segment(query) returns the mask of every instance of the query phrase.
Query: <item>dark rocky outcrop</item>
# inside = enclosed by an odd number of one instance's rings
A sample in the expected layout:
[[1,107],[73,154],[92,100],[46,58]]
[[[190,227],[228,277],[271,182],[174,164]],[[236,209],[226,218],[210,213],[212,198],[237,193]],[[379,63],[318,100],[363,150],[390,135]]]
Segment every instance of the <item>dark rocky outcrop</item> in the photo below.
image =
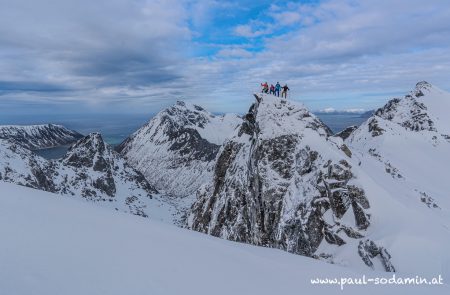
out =
[[345,140],[350,136],[352,132],[358,128],[358,126],[351,126],[346,128],[340,132],[337,133],[333,136],[336,136],[342,138],[344,140]]
[[390,260],[391,256],[385,248],[377,246],[372,240],[367,239],[359,242],[358,248],[358,252],[360,256],[366,265],[374,269],[373,259],[378,258],[381,262],[386,272],[395,272],[395,269]]
[[374,137],[379,136],[383,134],[385,130],[378,125],[378,121],[374,118],[373,118],[368,121],[368,131],[372,133],[370,134]]

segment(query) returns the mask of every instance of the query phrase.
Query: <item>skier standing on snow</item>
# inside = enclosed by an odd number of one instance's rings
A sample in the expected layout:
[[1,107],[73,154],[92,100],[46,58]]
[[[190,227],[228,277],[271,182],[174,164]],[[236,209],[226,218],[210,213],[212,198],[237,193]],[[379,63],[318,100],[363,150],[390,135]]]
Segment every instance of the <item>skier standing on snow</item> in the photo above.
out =
[[275,87],[274,96],[275,94],[278,98],[280,96],[280,92],[281,86],[279,82],[278,81],[276,85],[275,86]]
[[287,85],[286,83],[282,88],[283,90],[281,95],[282,99],[284,94],[284,98],[287,98],[287,91],[290,90],[288,86]]
[[267,82],[263,83],[265,84],[261,83],[262,88],[262,92],[267,94],[269,91],[269,87]]
[[275,95],[275,86],[272,84],[271,83],[270,90],[270,94]]

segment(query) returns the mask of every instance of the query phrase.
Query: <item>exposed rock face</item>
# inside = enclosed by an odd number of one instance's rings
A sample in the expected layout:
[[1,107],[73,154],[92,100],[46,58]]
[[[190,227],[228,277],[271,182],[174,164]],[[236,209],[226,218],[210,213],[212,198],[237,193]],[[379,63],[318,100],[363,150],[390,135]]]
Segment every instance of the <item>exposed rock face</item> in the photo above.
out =
[[242,121],[238,116],[229,114],[221,116],[214,115],[198,106],[179,101],[174,106],[162,111],[127,139],[118,147],[118,151],[158,189],[174,196],[183,197],[192,194],[204,183],[209,181],[212,177],[215,159],[221,145],[225,139]]
[[368,120],[368,131],[371,132],[372,137],[374,137],[382,135],[385,131],[386,130],[380,127],[378,122],[376,118],[372,118]]
[[290,252],[313,257],[333,257],[334,253],[328,245],[343,246],[351,240],[362,238],[371,222],[369,202],[353,171],[354,167],[349,158],[341,149],[343,139],[332,137],[328,127],[301,105],[266,95],[256,95],[257,101],[250,109],[239,129],[235,133],[221,148],[215,167],[213,182],[200,189],[187,222],[189,228],[216,236],[236,241],[283,249]]
[[105,144],[99,133],[93,133],[81,139],[70,148],[64,158],[58,160],[48,161],[38,156],[14,142],[0,140],[0,180],[64,195],[75,196],[80,196],[90,201],[101,202],[110,207],[144,217],[148,216],[147,208],[151,201],[152,195],[157,193],[156,189],[149,185],[143,175],[132,168],[115,152]]
[[44,125],[19,126],[15,125],[0,125],[0,139],[7,139],[16,143],[23,147],[31,150],[40,149],[63,145],[71,144],[84,136],[75,131],[71,130],[59,125],[49,124]]
[[[417,100],[418,96],[415,94],[410,94],[405,97],[405,99],[401,99],[395,98],[391,100],[383,107],[379,109],[375,112],[375,116],[394,122],[410,130],[415,131],[426,130],[431,131],[435,131],[434,124],[430,118],[427,113],[427,109],[424,103],[422,103]],[[409,110],[409,112],[404,112],[403,109]],[[417,90],[422,94],[423,97],[423,93],[421,90]]]
[[359,127],[357,126],[349,126],[340,132],[333,135],[342,138],[344,140],[348,138],[351,134],[354,131]]
[[[435,121],[441,121],[441,116],[434,116],[432,109],[430,113],[429,107],[436,109],[431,100],[431,102],[424,96],[446,96],[446,93],[439,89],[424,81],[417,83],[415,89],[402,98],[393,98],[384,106],[375,111],[374,115],[369,118],[369,131],[378,130],[373,136],[381,135],[384,130],[380,127],[375,126],[377,120],[389,121],[399,125],[410,131],[437,131],[435,124]],[[445,107],[448,102],[444,102],[443,107]],[[449,129],[445,128],[445,132]]]

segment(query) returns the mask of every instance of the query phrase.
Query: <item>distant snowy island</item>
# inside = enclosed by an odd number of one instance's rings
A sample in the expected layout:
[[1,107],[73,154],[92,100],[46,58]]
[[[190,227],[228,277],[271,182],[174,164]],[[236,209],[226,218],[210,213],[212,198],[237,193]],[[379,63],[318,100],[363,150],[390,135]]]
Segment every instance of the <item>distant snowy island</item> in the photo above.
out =
[[339,113],[344,114],[348,113],[355,114],[361,114],[365,112],[367,112],[363,109],[359,109],[357,108],[351,109],[337,110],[331,107],[327,108],[315,111],[314,113],[329,113],[327,114],[334,113]]

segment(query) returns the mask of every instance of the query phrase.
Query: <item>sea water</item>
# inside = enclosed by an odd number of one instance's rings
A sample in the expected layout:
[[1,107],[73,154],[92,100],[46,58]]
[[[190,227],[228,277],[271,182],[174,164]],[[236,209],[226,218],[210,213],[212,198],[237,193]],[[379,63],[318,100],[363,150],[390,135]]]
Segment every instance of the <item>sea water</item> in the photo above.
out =
[[360,114],[345,113],[339,114],[331,114],[321,113],[316,115],[334,132],[332,133],[337,133],[341,131],[350,126],[358,126],[368,119]]

